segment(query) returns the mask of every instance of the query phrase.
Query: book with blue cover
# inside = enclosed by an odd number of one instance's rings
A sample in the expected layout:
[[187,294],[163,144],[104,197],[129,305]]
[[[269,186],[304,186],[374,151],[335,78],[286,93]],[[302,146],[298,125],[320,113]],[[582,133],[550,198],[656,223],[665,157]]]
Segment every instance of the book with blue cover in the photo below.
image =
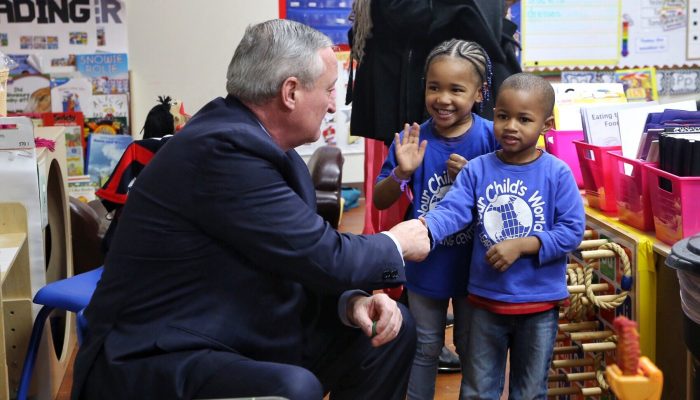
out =
[[117,135],[93,133],[88,137],[87,160],[87,173],[92,181],[97,187],[101,187],[107,180],[112,173],[119,160],[127,147],[133,140],[130,135]]
[[92,84],[92,91],[94,95],[123,94],[129,92],[128,68],[128,61],[127,54],[123,53],[97,53],[95,54],[84,54],[76,56],[76,70],[84,77],[90,80]]

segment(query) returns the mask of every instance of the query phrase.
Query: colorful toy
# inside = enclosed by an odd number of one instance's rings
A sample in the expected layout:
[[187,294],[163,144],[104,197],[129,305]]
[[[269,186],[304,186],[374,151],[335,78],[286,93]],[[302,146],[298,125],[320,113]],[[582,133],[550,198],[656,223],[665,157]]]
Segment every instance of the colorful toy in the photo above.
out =
[[663,383],[663,373],[646,357],[640,357],[639,340],[639,335],[637,331],[637,323],[623,316],[615,319],[614,326],[618,337],[617,360],[619,365],[613,364],[606,367],[606,378],[613,393],[621,400],[657,400],[661,398]]

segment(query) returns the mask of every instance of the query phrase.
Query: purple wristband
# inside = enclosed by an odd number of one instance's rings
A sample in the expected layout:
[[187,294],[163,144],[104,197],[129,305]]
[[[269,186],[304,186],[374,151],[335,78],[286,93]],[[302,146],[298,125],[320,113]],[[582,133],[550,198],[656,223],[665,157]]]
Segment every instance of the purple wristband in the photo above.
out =
[[393,169],[392,169],[390,174],[389,176],[396,182],[400,184],[400,190],[405,193],[407,185],[410,182],[410,178],[405,180],[400,178],[396,176],[395,172],[396,168],[395,168]]

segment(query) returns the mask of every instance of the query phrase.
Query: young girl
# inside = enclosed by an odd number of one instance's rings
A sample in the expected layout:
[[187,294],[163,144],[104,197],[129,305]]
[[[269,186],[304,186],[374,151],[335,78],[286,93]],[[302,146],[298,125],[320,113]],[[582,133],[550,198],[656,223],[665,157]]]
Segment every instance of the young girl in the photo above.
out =
[[[402,136],[397,133],[374,189],[374,205],[379,209],[386,209],[403,194],[413,193],[411,219],[423,216],[439,202],[451,186],[456,176],[469,159],[494,151],[497,145],[493,132],[493,123],[472,113],[473,106],[487,99],[491,76],[491,66],[488,56],[480,46],[473,42],[453,39],[440,44],[428,55],[426,63],[425,105],[431,117],[421,125],[406,125]],[[465,364],[470,311],[467,300],[468,271],[472,245],[472,229],[466,229],[441,241],[426,259],[419,263],[406,262],[406,269],[409,306],[417,324],[418,344],[409,381],[408,399],[433,399],[439,354],[443,346],[446,315],[449,302],[452,297],[455,319],[454,340],[461,363]]]

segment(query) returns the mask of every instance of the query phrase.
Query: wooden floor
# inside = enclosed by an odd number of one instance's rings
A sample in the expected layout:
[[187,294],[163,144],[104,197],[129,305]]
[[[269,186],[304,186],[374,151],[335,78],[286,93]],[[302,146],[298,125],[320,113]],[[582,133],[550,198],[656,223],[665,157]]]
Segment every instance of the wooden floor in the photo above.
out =
[[[436,387],[435,400],[453,400],[458,398],[461,375],[460,373],[440,373],[437,378]],[[352,209],[344,213],[339,230],[344,232],[361,233],[364,226],[364,199],[360,199],[360,207]],[[72,361],[70,366],[67,371],[56,400],[68,400],[70,397],[70,391],[72,379]],[[452,329],[448,328],[446,334],[446,344],[454,351],[454,347],[452,341]]]

